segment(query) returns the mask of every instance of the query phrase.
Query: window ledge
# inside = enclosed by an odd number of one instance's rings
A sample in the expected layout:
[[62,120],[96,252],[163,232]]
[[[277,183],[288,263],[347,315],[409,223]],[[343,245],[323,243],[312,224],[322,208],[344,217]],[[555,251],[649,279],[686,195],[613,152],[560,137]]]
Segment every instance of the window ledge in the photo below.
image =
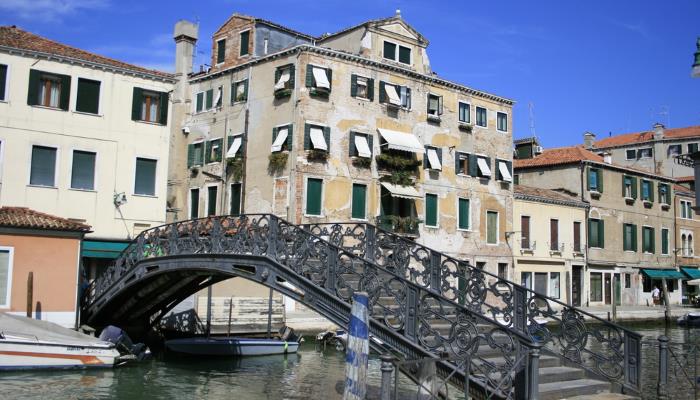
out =
[[67,111],[59,107],[54,107],[39,105],[31,105],[31,107],[41,109],[49,110],[64,111],[64,112]]
[[157,126],[164,127],[167,125],[157,122],[146,121],[140,120],[131,120],[134,122],[140,123],[148,125],[152,125]]
[[473,129],[473,126],[469,123],[460,121],[458,124],[458,129],[462,130],[468,133],[472,133]]
[[534,249],[526,248],[528,249],[522,249],[520,250],[521,254],[530,254],[530,255],[534,254]]
[[247,101],[247,99],[242,99],[244,100],[237,100],[231,103],[232,107],[234,105],[238,105],[245,104]]
[[75,111],[72,111],[73,114],[89,116],[98,117],[104,117],[104,115],[98,113],[98,114],[86,112],[74,110]]
[[136,197],[151,198],[158,198],[158,196],[156,195],[142,194],[138,194],[134,193],[131,195]]
[[634,198],[629,197],[625,197],[625,200],[626,204],[630,205],[634,204],[635,200]]
[[285,88],[281,89],[278,89],[274,91],[274,97],[277,99],[285,98],[286,97],[290,97],[292,93],[292,88]]
[[555,256],[553,255],[560,256],[562,255],[562,251],[558,250],[550,250],[549,252],[550,256]]
[[367,102],[371,102],[373,101],[368,98],[359,96],[353,96],[354,99],[363,101]]
[[589,194],[591,198],[598,199],[601,197],[601,193],[595,190],[589,190]]
[[643,204],[645,208],[651,208],[653,204],[654,203],[648,200],[643,200]]
[[584,253],[580,251],[574,251],[573,254],[574,257],[584,257]]
[[36,184],[28,184],[27,187],[39,188],[52,189],[58,189],[58,187],[56,186],[38,185]]
[[670,204],[661,204],[661,208],[662,210],[666,210],[666,211],[670,209]]
[[330,94],[331,90],[330,89],[320,88],[312,87],[314,88],[309,88],[309,94],[313,96],[328,98]]
[[506,133],[510,132],[507,130],[503,130],[497,129],[497,132]]
[[438,123],[438,125],[441,121],[441,117],[438,115],[427,114],[427,121],[429,122]]
[[89,189],[73,188],[68,188],[68,190],[73,191],[80,192],[93,193],[97,193],[97,190],[93,189]]

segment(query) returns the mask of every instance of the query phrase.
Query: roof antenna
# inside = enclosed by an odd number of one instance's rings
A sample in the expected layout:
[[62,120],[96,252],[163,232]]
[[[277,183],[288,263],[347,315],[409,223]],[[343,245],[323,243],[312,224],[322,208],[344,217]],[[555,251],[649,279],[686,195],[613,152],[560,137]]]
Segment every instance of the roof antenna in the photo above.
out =
[[666,105],[661,105],[663,106],[660,106],[661,111],[657,114],[662,117],[665,117],[666,121],[666,125],[664,125],[668,128],[670,128],[670,106]]
[[532,137],[532,138],[537,139],[537,137],[535,127],[534,107],[534,103],[529,101],[528,105],[529,111],[530,133]]

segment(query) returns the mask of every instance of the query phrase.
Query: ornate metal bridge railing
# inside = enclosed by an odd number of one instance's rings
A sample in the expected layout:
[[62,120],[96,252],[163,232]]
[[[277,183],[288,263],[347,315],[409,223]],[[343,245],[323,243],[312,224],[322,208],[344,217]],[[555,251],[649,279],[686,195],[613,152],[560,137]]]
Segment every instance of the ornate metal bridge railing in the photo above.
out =
[[640,392],[641,364],[641,335],[555,299],[538,293],[530,289],[473,266],[468,263],[367,223],[330,223],[304,225],[313,233],[328,241],[403,277],[419,287],[462,305],[476,314],[487,316],[507,328],[511,328],[528,336],[543,346],[543,350],[565,359],[632,392]]
[[[204,255],[213,260],[234,255],[247,261],[260,259],[262,267],[274,269],[279,274],[293,274],[295,281],[306,294],[299,299],[323,315],[337,317],[338,299],[348,315],[353,292],[362,291],[369,293],[370,332],[389,349],[410,359],[448,355],[452,359],[469,359],[470,389],[479,390],[482,398],[537,398],[539,344],[524,328],[516,329],[512,327],[526,324],[525,302],[512,302],[509,295],[494,289],[495,293],[512,307],[493,307],[494,312],[486,313],[474,305],[489,291],[478,284],[485,280],[461,263],[455,264],[464,275],[469,272],[471,288],[455,289],[448,282],[458,282],[461,276],[449,266],[436,264],[440,261],[438,253],[423,254],[423,250],[409,248],[407,243],[376,230],[370,225],[356,227],[341,234],[340,225],[328,228],[314,227],[319,236],[272,215],[246,215],[238,217],[220,216],[173,223],[144,231],[127,247],[115,262],[87,293],[83,310],[87,314],[97,314],[104,305],[139,279],[146,279],[149,265],[175,260],[180,256]],[[459,362],[438,361],[438,371],[444,376],[454,377],[459,384],[464,383],[465,369]],[[368,241],[365,235],[370,232],[381,234]],[[263,274],[260,283],[272,285]],[[522,304],[519,309],[512,308],[513,304]],[[350,246],[345,239],[357,242]],[[520,319],[518,324],[507,323]],[[507,322],[496,322],[497,317]]]

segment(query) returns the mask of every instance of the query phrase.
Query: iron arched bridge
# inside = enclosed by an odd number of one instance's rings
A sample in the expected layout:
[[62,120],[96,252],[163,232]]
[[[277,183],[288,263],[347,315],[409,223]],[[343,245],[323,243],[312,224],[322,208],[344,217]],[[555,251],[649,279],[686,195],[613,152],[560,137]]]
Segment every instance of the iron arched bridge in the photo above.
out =
[[[111,324],[118,325],[137,338],[184,298],[214,283],[233,277],[241,277],[272,288],[304,304],[340,326],[348,327],[352,296],[355,291],[368,292],[370,304],[370,333],[383,343],[378,350],[391,352],[406,359],[430,357],[444,359],[436,363],[439,374],[459,383],[469,381],[469,391],[497,398],[537,398],[537,359],[541,350],[565,359],[630,391],[638,391],[641,361],[639,335],[472,266],[467,263],[366,223],[294,225],[274,215],[259,214],[236,216],[218,216],[172,223],[142,232],[122,253],[115,262],[87,291],[81,316],[84,322],[98,328]],[[547,325],[537,324],[543,319],[549,321]]]

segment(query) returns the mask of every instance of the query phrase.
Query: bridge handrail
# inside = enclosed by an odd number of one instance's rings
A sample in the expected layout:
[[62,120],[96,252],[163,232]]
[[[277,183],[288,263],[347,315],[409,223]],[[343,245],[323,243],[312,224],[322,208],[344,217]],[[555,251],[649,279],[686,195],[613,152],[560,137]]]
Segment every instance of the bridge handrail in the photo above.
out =
[[[638,392],[641,387],[641,334],[596,316],[586,311],[506,279],[485,270],[474,267],[468,261],[459,259],[366,222],[350,223],[305,223],[309,230],[322,236],[326,234],[331,242],[331,235],[342,245],[345,236],[351,237],[362,243],[349,248],[354,251],[362,251],[365,256],[377,256],[376,248],[373,254],[366,254],[373,251],[372,246],[379,247],[381,241],[377,238],[383,235],[405,244],[409,248],[418,248],[423,255],[431,258],[435,255],[439,256],[438,268],[440,269],[447,264],[464,267],[470,274],[476,274],[481,285],[478,290],[490,292],[495,298],[499,298],[508,305],[505,310],[494,309],[494,306],[483,303],[494,316],[500,311],[506,326],[514,328],[545,344],[551,342],[555,336],[561,336],[560,341],[561,351],[556,351],[561,356],[600,376]],[[592,358],[595,365],[586,365],[581,354],[581,347],[584,349],[589,335],[610,349],[611,355]],[[470,286],[462,290],[454,286],[456,282],[449,282],[442,271],[438,287],[444,291],[449,290],[457,296],[468,296],[464,292],[474,289]],[[545,326],[539,326],[537,317],[558,320],[567,333],[576,335],[566,337],[561,333],[553,332]],[[519,306],[528,310],[525,324],[517,315]],[[485,279],[479,279],[480,274],[496,280],[491,284],[487,284]],[[561,316],[557,315],[560,311],[551,307],[550,302],[561,306]],[[498,294],[505,286],[509,288],[505,291],[511,296]],[[605,369],[615,362],[620,368]],[[585,318],[592,320],[587,327]],[[362,233],[356,231],[357,227],[362,227]],[[455,277],[458,285],[462,277]],[[413,251],[412,256],[420,251]],[[519,292],[526,295],[518,296]],[[366,235],[372,229],[372,234]]]

